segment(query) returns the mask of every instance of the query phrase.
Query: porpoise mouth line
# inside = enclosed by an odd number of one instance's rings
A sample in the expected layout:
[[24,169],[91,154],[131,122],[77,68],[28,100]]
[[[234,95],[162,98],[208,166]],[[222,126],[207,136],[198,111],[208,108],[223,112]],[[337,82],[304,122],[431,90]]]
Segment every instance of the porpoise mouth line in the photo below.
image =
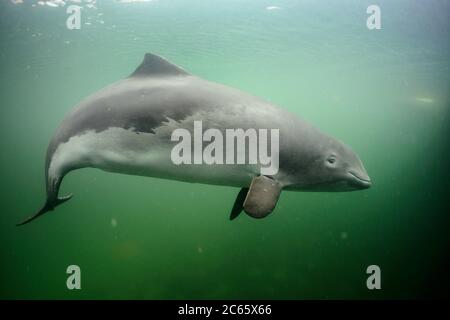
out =
[[355,172],[349,171],[348,172],[348,173],[357,179],[363,182],[367,183],[371,183],[371,181],[372,180],[368,179],[369,180],[361,178],[354,173]]

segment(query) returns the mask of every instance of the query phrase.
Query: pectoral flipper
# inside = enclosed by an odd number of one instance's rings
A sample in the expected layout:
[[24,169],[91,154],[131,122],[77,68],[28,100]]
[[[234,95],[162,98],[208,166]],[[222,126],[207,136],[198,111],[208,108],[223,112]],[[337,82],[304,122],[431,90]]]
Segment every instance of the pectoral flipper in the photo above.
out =
[[258,176],[253,179],[249,188],[242,188],[237,197],[230,215],[230,220],[235,219],[243,209],[248,215],[254,218],[264,218],[272,212],[276,205],[282,189],[281,184],[275,180],[266,176]]

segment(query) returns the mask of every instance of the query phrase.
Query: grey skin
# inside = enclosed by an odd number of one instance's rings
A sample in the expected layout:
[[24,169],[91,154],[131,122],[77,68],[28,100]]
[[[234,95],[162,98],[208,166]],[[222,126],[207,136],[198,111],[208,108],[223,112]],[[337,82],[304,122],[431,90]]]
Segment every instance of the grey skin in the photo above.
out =
[[[112,172],[208,184],[241,187],[231,212],[230,219],[236,218],[242,210],[254,218],[266,217],[275,207],[282,190],[303,191],[349,191],[370,188],[371,181],[358,156],[345,144],[323,133],[300,118],[268,102],[235,89],[196,77],[156,55],[146,54],[142,63],[130,76],[98,91],[85,99],[64,119],[51,140],[47,152],[45,171],[47,198],[45,204],[39,211],[18,225],[25,224],[70,199],[71,195],[59,197],[58,192],[63,177],[70,171],[86,167],[92,167]],[[205,165],[174,165],[169,153],[177,142],[171,141],[171,133],[177,128],[184,128],[192,132],[193,122],[202,120],[203,130],[217,127],[223,134],[226,129],[279,129],[279,172],[272,176],[260,176],[260,165]]]

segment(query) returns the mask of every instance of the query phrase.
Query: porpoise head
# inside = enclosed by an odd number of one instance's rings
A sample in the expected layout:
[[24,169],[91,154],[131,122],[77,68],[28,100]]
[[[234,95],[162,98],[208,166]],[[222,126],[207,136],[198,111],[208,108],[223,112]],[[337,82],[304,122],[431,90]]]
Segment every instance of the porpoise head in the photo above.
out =
[[310,151],[306,161],[302,161],[295,176],[298,181],[287,187],[287,189],[302,191],[323,191],[327,192],[350,191],[366,189],[371,187],[371,180],[358,155],[349,147],[338,140],[328,136],[323,135],[320,140],[320,143],[316,143]]

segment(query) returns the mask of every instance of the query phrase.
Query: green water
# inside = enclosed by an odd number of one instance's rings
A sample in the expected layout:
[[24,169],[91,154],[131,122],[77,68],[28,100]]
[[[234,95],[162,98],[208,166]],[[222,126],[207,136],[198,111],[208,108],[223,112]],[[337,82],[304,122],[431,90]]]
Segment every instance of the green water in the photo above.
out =
[[[66,29],[66,7],[32,6],[32,0],[19,5],[3,0],[0,5],[0,141],[1,145],[0,298],[125,299],[310,298],[416,298],[449,297],[449,266],[450,222],[448,206],[450,75],[450,3],[446,1],[199,1],[156,1],[137,3],[98,1],[95,10],[83,2],[81,30]],[[326,132],[346,142],[360,155],[373,181],[372,189],[348,193],[307,193],[283,192],[275,212],[261,221],[243,215],[231,222],[227,219],[238,189],[107,173],[93,169],[74,171],[65,178],[60,194],[75,193],[71,201],[30,224],[19,228],[13,225],[39,208],[44,202],[44,159],[48,142],[64,115],[83,97],[133,72],[146,51],[160,54],[194,74],[263,97],[303,117]],[[381,267],[382,290],[366,289],[366,267],[375,263]],[[366,26],[366,8],[373,3],[380,5],[382,29],[369,31]],[[81,267],[81,290],[66,289],[66,268],[73,263]]]

